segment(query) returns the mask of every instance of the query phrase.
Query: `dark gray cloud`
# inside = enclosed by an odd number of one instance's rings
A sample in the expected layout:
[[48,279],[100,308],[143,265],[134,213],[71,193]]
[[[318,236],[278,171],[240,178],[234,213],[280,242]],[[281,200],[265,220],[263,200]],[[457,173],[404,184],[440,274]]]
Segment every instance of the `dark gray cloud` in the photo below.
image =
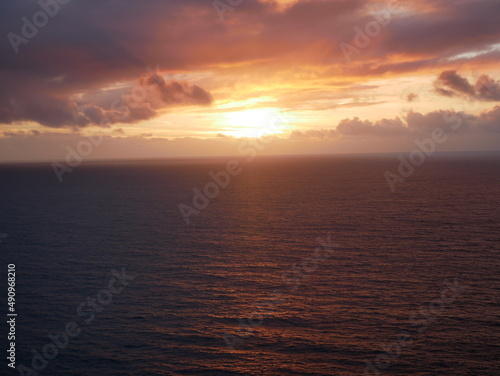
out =
[[500,101],[500,81],[492,79],[492,78],[486,75],[481,75],[478,79],[474,87],[475,94],[476,98],[483,100],[490,101]]
[[443,71],[434,83],[435,90],[438,94],[449,97],[460,96],[473,100],[492,101],[500,101],[500,82],[495,80],[487,75],[481,75],[477,80],[475,84],[471,84],[467,79],[461,76],[455,70]]
[[0,123],[13,123],[27,121],[33,121],[45,126],[54,128],[67,127],[83,127],[91,125],[106,127],[116,123],[133,123],[158,117],[162,110],[177,106],[196,105],[210,105],[213,100],[209,92],[199,86],[184,82],[166,82],[163,77],[153,74],[145,74],[136,85],[129,85],[120,89],[91,91],[81,96],[77,96],[52,82],[41,82],[34,87],[15,86],[15,82],[11,82],[12,88],[10,92],[0,91]]

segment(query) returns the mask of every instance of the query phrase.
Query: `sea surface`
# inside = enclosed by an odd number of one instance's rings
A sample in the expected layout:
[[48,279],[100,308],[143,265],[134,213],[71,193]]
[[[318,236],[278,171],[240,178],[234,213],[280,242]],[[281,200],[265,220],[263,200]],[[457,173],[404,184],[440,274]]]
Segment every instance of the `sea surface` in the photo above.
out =
[[[1,375],[188,375],[317,375],[454,375],[500,376],[500,332],[499,317],[500,265],[500,156],[442,155],[430,158],[392,192],[384,177],[384,171],[396,172],[399,162],[396,155],[381,156],[289,157],[259,157],[251,162],[240,160],[240,174],[230,177],[229,184],[186,224],[178,205],[193,206],[194,188],[202,190],[212,179],[208,173],[224,171],[230,158],[195,160],[169,160],[89,163],[76,167],[60,184],[49,164],[0,166],[0,217],[2,281],[7,281],[7,264],[16,264],[16,366],[39,367],[30,374],[12,370],[3,355],[0,366]],[[7,314],[7,283],[2,282],[0,314]],[[73,322],[80,332],[71,338],[60,334]],[[7,353],[7,327],[4,322],[1,335],[2,353]],[[58,348],[48,336],[59,338]],[[120,281],[112,274],[128,276]]]

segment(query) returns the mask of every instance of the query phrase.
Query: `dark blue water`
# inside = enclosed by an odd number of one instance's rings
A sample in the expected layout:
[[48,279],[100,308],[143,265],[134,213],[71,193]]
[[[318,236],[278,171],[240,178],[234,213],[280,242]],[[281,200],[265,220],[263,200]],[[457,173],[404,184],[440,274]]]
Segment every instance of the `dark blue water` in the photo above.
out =
[[[0,245],[3,280],[7,279],[7,264],[16,264],[16,366],[32,367],[33,354],[40,353],[37,364],[41,375],[358,375],[500,375],[499,305],[500,181],[500,157],[484,157],[437,157],[429,160],[392,193],[382,175],[387,169],[395,170],[399,161],[394,157],[332,157],[260,158],[251,163],[242,162],[242,170],[187,226],[177,206],[182,203],[192,205],[193,187],[201,189],[210,181],[209,172],[222,170],[228,160],[130,162],[81,165],[59,183],[49,165],[0,166],[0,232],[8,235]],[[74,322],[80,332],[57,349],[48,335],[55,335],[63,342],[66,324]],[[318,243],[329,236],[338,245],[328,251]],[[6,288],[3,284],[0,313],[7,317]],[[2,359],[1,374],[21,374],[7,367],[8,360]],[[7,325],[2,325],[2,353],[6,353]],[[128,279],[120,281],[110,271],[121,274],[124,268]],[[115,278],[114,293],[110,293],[109,282]]]

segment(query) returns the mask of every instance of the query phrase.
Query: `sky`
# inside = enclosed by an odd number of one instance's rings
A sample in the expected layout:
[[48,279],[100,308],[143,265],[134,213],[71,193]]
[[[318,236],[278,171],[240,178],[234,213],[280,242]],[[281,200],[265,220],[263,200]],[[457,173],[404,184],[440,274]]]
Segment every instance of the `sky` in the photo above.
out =
[[89,159],[150,158],[237,155],[245,143],[254,145],[262,155],[409,152],[439,128],[446,133],[446,142],[439,143],[439,151],[500,151],[500,0],[413,0],[409,1],[357,0],[219,0],[39,0],[3,0],[0,5],[0,162],[64,160],[72,149]]

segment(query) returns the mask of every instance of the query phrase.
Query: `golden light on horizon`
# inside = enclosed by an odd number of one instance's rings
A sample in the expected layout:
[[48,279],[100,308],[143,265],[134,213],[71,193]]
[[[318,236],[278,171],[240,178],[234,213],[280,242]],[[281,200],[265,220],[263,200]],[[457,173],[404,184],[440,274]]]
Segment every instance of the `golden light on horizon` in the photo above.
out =
[[236,112],[232,112],[225,114],[223,121],[224,121],[223,129],[222,133],[226,135],[239,138],[242,137],[260,137],[268,135],[276,135],[283,134],[289,127],[289,118],[281,115],[278,110],[269,108],[263,108],[261,109],[249,109]]

